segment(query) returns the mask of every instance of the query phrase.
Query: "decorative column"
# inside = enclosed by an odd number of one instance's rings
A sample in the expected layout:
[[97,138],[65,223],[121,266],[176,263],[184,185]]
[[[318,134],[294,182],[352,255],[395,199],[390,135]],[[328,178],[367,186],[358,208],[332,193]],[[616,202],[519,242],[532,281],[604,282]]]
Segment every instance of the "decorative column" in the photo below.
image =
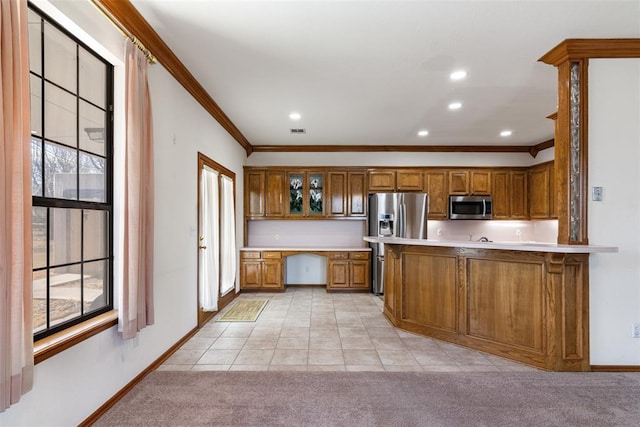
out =
[[555,132],[555,173],[556,203],[558,215],[558,243],[567,244],[584,245],[588,244],[587,211],[589,191],[588,190],[588,62],[590,58],[640,58],[640,39],[566,39],[543,56],[538,60],[558,68],[558,107]]

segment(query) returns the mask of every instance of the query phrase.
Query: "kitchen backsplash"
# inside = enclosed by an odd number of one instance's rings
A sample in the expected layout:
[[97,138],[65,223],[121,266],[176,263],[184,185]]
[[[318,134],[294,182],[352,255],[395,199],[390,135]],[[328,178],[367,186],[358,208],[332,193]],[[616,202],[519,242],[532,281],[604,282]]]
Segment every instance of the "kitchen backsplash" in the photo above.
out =
[[248,222],[248,246],[255,247],[366,247],[363,237],[365,233],[365,221],[337,220],[256,220]]
[[[363,237],[366,233],[365,221],[341,220],[311,220],[307,221],[283,220],[257,220],[248,222],[248,247],[366,247]],[[488,221],[476,220],[462,221],[441,221],[429,220],[428,225],[428,239],[433,240],[463,241],[476,240],[484,236],[493,241],[530,242],[530,241],[555,243],[557,239],[557,220],[531,221],[502,221],[494,220]]]
[[428,239],[433,240],[462,241],[478,240],[482,237],[485,237],[492,241],[529,242],[533,241],[555,243],[557,240],[557,220],[529,221],[467,220],[469,221],[428,221]]

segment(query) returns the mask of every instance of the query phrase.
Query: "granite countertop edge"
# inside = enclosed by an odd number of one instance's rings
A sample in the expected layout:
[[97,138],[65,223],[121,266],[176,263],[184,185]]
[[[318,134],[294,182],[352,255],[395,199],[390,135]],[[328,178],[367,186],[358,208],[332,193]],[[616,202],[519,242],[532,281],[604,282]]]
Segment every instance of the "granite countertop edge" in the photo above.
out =
[[541,242],[488,242],[466,241],[452,241],[421,239],[412,239],[389,237],[364,237],[365,241],[372,243],[397,244],[422,246],[447,247],[453,247],[479,249],[490,249],[541,252],[566,253],[611,253],[618,252],[618,248],[611,246],[585,245],[563,245],[555,243]]

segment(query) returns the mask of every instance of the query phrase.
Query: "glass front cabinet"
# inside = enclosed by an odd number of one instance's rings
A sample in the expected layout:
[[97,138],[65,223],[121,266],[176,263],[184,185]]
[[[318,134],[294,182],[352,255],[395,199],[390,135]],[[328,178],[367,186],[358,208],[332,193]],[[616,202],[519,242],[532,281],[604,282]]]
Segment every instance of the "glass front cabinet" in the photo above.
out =
[[288,217],[303,217],[324,216],[324,192],[325,176],[324,172],[288,171],[289,195],[289,202]]

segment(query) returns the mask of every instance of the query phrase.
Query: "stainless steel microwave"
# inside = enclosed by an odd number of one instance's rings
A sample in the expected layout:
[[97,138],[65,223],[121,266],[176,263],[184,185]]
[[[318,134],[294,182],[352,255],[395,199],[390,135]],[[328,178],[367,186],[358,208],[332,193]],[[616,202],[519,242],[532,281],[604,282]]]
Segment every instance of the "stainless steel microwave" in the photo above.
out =
[[490,195],[482,196],[453,196],[449,196],[449,219],[456,220],[486,220],[492,218],[492,198]]

